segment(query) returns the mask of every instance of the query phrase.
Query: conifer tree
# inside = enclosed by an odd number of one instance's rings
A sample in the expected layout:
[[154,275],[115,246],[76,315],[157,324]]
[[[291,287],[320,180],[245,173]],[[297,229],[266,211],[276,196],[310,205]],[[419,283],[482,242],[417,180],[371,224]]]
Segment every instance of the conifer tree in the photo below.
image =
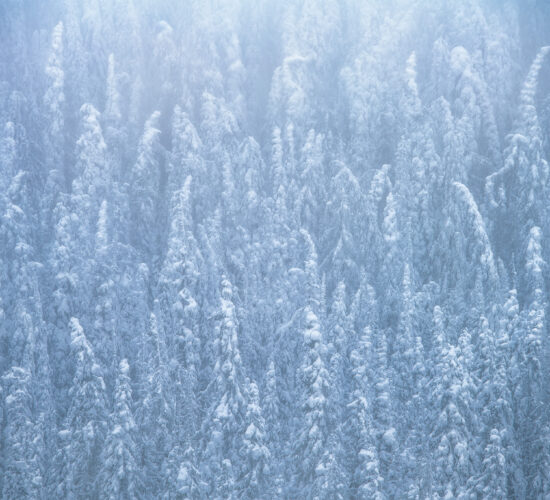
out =
[[173,438],[174,412],[170,381],[167,363],[167,354],[164,336],[155,313],[151,313],[149,324],[142,347],[142,360],[144,364],[140,389],[140,402],[138,407],[137,416],[140,432],[145,433],[142,439],[143,446],[141,462],[145,470],[147,481],[145,485],[149,494],[156,491],[164,495],[165,487],[163,473],[167,457],[173,445]]
[[266,445],[265,424],[261,409],[258,388],[254,382],[248,383],[247,395],[248,403],[245,418],[245,422],[246,428],[244,433],[242,454],[244,461],[243,467],[244,473],[240,485],[241,494],[244,498],[259,499],[264,497],[269,498],[271,494],[271,487],[269,482],[271,457],[268,449]]
[[96,478],[100,465],[100,456],[106,435],[107,413],[105,386],[99,365],[97,363],[92,349],[77,318],[72,317],[69,326],[71,334],[71,352],[74,359],[75,369],[72,385],[69,391],[70,402],[65,423],[65,429],[68,433],[69,440],[66,444],[65,457],[66,461],[66,475],[63,479],[66,493],[69,498],[76,498],[80,496],[87,498],[94,498],[97,494]]
[[370,401],[372,393],[369,389],[372,379],[372,371],[368,368],[371,357],[372,348],[371,343],[371,332],[369,327],[366,327],[360,338],[356,348],[350,353],[350,361],[352,366],[353,384],[352,400],[348,405],[350,412],[351,437],[350,442],[354,452],[351,461],[353,468],[350,493],[358,498],[372,498],[376,500],[380,500],[384,498],[382,491],[383,479],[380,475],[378,453],[375,441],[375,435],[372,420],[372,405]]
[[280,440],[281,433],[280,408],[281,403],[278,392],[277,376],[275,364],[272,360],[268,366],[265,385],[265,392],[262,409],[265,416],[266,442],[271,458],[269,466],[273,494],[278,495],[282,494],[283,488],[283,471],[282,462],[285,456],[283,447]]
[[213,430],[204,434],[206,439],[201,470],[201,476],[208,485],[208,494],[220,498],[232,498],[237,496],[238,488],[236,481],[243,471],[240,454],[243,438],[247,403],[243,377],[243,370],[238,341],[238,326],[233,299],[233,291],[231,283],[224,277],[221,282],[220,303],[218,314],[217,336],[214,347],[216,356],[213,377],[211,382],[213,397],[210,409],[204,424]]
[[40,433],[41,427],[35,420],[33,413],[33,405],[31,387],[31,374],[23,368],[14,366],[2,376],[5,398],[3,402],[5,423],[3,434],[3,466],[2,497],[7,498],[46,498],[43,473],[45,464],[41,463],[42,453],[39,446],[43,444]]
[[328,374],[324,361],[324,346],[319,321],[309,305],[304,312],[305,328],[303,334],[305,346],[303,363],[300,369],[303,389],[301,424],[294,451],[294,457],[297,468],[294,480],[296,495],[304,495],[307,499],[323,498],[323,494],[329,458],[327,446],[327,406]]
[[100,112],[91,104],[85,104],[80,108],[82,128],[82,132],[76,144],[76,164],[75,171],[71,173],[74,177],[73,186],[73,193],[81,211],[79,215],[91,217],[87,210],[94,211],[105,197],[109,186],[109,171],[106,159],[106,147],[100,122]]
[[132,226],[133,244],[142,252],[147,262],[152,258],[159,242],[159,236],[157,223],[159,214],[159,192],[161,179],[162,157],[162,151],[159,126],[160,112],[154,111],[144,125],[143,133],[138,146],[137,160],[131,172],[130,205],[132,217]]
[[44,141],[46,153],[46,161],[48,172],[46,182],[46,191],[42,206],[44,221],[44,237],[50,238],[51,222],[50,218],[57,199],[58,192],[66,186],[65,154],[65,81],[63,51],[64,28],[63,23],[59,21],[52,33],[51,50],[45,70],[49,81],[49,85],[44,97],[45,112],[49,125],[44,133]]
[[527,470],[528,487],[527,494],[533,496],[542,495],[547,487],[547,480],[545,476],[545,467],[548,451],[543,433],[546,428],[544,421],[546,410],[543,401],[542,379],[543,375],[542,362],[542,354],[544,335],[546,328],[545,310],[543,306],[545,284],[542,273],[546,264],[542,256],[541,241],[542,237],[540,228],[535,226],[530,229],[525,256],[525,270],[527,307],[524,312],[524,332],[523,347],[524,355],[521,366],[522,380],[522,389],[519,402],[522,427],[521,437],[524,448],[524,457],[528,457]]
[[469,374],[466,369],[464,355],[460,348],[450,344],[445,340],[440,307],[435,307],[434,312],[434,333],[435,337],[434,353],[436,357],[435,376],[432,380],[431,399],[435,413],[433,427],[431,434],[434,465],[432,488],[435,494],[443,498],[447,496],[458,498],[467,498],[470,493],[469,480],[472,474],[472,461],[471,438],[469,427],[472,408],[469,389]]
[[106,499],[130,499],[142,497],[141,478],[139,463],[139,455],[137,445],[137,428],[132,413],[132,393],[129,375],[129,368],[127,360],[123,359],[119,364],[114,397],[114,410],[110,419],[110,427],[102,453],[102,467],[100,475],[99,497]]

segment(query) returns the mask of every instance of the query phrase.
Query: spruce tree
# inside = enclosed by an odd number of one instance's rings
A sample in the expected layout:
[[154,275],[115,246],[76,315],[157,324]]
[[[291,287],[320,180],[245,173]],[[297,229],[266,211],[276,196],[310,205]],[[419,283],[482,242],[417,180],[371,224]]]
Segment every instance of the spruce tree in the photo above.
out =
[[301,412],[300,427],[294,449],[294,458],[296,466],[294,481],[295,495],[302,495],[309,499],[324,498],[324,488],[329,458],[327,446],[327,431],[328,419],[327,410],[328,374],[324,360],[324,345],[319,320],[309,305],[304,311],[305,328],[303,332],[304,344],[304,357],[300,372],[303,389]]
[[3,375],[2,379],[5,397],[3,402],[5,423],[3,434],[3,466],[2,497],[7,498],[46,498],[43,473],[45,464],[41,460],[43,455],[39,445],[43,445],[40,426],[33,415],[33,405],[31,387],[31,374],[23,368],[14,366]]
[[129,366],[127,360],[123,359],[119,362],[114,398],[114,410],[110,418],[110,426],[102,453],[102,467],[100,472],[99,489],[99,497],[107,500],[116,499],[126,499],[141,498],[143,494],[141,482],[140,459],[137,444],[138,437],[136,424],[133,417],[133,410],[132,393],[129,375]]
[[100,367],[97,363],[92,349],[77,318],[72,317],[69,325],[71,336],[71,353],[74,360],[75,370],[72,385],[69,391],[70,402],[65,421],[64,427],[68,434],[65,453],[66,467],[66,475],[63,479],[65,486],[66,495],[70,498],[93,498],[97,496],[97,475],[99,471],[101,450],[104,444],[107,430],[107,411],[105,387]]

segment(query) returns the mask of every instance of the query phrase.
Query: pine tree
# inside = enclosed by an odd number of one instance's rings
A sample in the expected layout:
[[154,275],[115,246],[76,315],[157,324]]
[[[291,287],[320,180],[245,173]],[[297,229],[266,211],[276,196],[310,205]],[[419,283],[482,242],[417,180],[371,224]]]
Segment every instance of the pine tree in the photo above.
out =
[[460,348],[446,342],[441,308],[437,307],[434,310],[434,354],[436,360],[435,371],[431,389],[431,403],[435,413],[431,435],[434,470],[433,471],[433,492],[441,497],[467,498],[470,493],[469,480],[472,476],[472,462],[471,437],[469,427],[472,408],[469,374],[465,363],[464,354]]
[[401,255],[401,236],[399,228],[398,215],[398,204],[391,191],[386,198],[383,217],[382,230],[385,244],[381,275],[380,288],[384,290],[383,302],[384,306],[381,313],[381,325],[385,328],[389,328],[392,333],[390,341],[393,341],[393,332],[397,325],[397,312],[399,308],[399,297],[400,277],[403,273],[402,268],[403,257]]
[[[329,451],[328,455],[326,459],[326,463],[317,469],[317,474],[321,476],[324,481],[320,486],[321,492],[320,497],[339,500],[343,500],[345,497],[347,485],[345,481],[345,475],[340,463],[336,455],[336,451]],[[329,450],[337,450],[337,447],[334,436],[329,440],[328,447]]]
[[66,475],[63,480],[68,498],[93,498],[97,495],[96,484],[97,475],[100,464],[100,456],[106,434],[107,410],[105,392],[105,387],[100,368],[97,363],[92,349],[77,318],[71,318],[69,326],[71,331],[71,350],[75,365],[75,371],[72,385],[69,391],[70,403],[64,425],[69,434],[65,452],[66,464]]
[[526,493],[526,482],[525,473],[522,466],[521,425],[521,407],[520,403],[522,387],[522,376],[520,367],[523,362],[523,331],[521,327],[519,307],[516,289],[508,291],[508,296],[503,307],[503,317],[501,321],[503,332],[509,339],[509,358],[506,358],[506,376],[505,380],[510,390],[510,396],[508,400],[510,405],[511,423],[508,427],[507,438],[507,449],[506,462],[508,477],[508,490],[512,496],[523,497]]
[[329,385],[328,376],[324,361],[324,346],[319,321],[309,305],[304,311],[305,329],[303,333],[305,346],[304,360],[300,370],[304,393],[302,399],[301,425],[294,450],[294,457],[297,468],[294,479],[294,484],[296,495],[303,495],[309,499],[326,498],[324,488],[326,477],[329,457],[327,447],[327,394]]
[[527,495],[536,497],[542,494],[547,487],[544,467],[548,460],[546,456],[548,451],[543,434],[546,411],[543,401],[543,392],[542,383],[543,373],[542,364],[544,332],[546,328],[545,309],[543,305],[545,285],[543,274],[543,270],[546,264],[543,259],[541,242],[542,236],[540,229],[535,226],[530,229],[525,256],[525,274],[527,307],[524,311],[524,318],[523,359],[520,367],[521,371],[522,385],[520,397],[520,413],[521,437],[523,445],[527,481]]
[[93,271],[95,294],[95,309],[93,317],[93,335],[90,339],[99,363],[103,368],[109,387],[113,387],[111,381],[116,378],[117,368],[114,361],[120,350],[117,328],[118,301],[116,295],[114,278],[115,272],[110,256],[113,246],[110,241],[108,218],[108,205],[105,200],[101,203],[97,220],[97,228],[95,240],[95,250],[96,260]]
[[137,420],[142,438],[142,456],[139,462],[143,464],[147,480],[145,485],[146,491],[163,495],[165,487],[163,473],[168,455],[173,445],[174,405],[167,363],[167,352],[163,333],[159,326],[157,315],[152,313],[142,346],[140,373],[142,377],[140,388],[140,400],[137,411]]
[[152,259],[158,249],[159,237],[157,226],[158,216],[162,161],[163,152],[160,140],[160,132],[159,128],[160,112],[154,111],[145,124],[138,148],[137,160],[131,172],[130,205],[132,217],[132,228],[133,244],[141,251],[148,262]]
[[74,178],[72,187],[75,199],[81,211],[78,215],[90,217],[89,210],[95,211],[101,202],[106,196],[109,185],[109,179],[110,173],[106,159],[106,147],[100,122],[100,113],[92,104],[85,104],[80,108],[82,133],[76,144],[76,164],[75,171],[71,173]]
[[482,462],[483,475],[481,493],[484,497],[493,496],[504,499],[507,495],[506,472],[506,465],[505,456],[499,431],[493,428],[490,432],[489,442],[484,450],[483,463]]
[[353,288],[358,285],[360,273],[358,264],[361,260],[361,244],[364,239],[365,228],[357,216],[364,209],[364,198],[358,180],[346,164],[339,164],[340,169],[330,183],[331,191],[327,205],[327,222],[323,241],[332,248],[321,266],[327,273],[327,286],[330,291],[335,286],[337,281],[344,277],[349,287]]
[[[174,192],[182,188],[188,176],[192,176],[195,180],[195,190],[201,190],[201,192],[206,192],[208,180],[201,154],[203,145],[199,135],[188,114],[178,104],[174,109],[174,114],[172,128],[172,144],[168,175],[169,179],[170,190]],[[201,196],[197,196],[197,202],[200,206],[207,205],[207,200],[203,200]]]
[[120,103],[121,97],[118,88],[115,62],[116,62],[114,54],[109,54],[106,90],[106,98],[105,109],[103,114],[107,125],[106,135],[112,139],[113,134],[116,134],[116,129],[120,126],[121,118],[122,120]]
[[[73,315],[83,313],[85,308],[83,303],[88,297],[83,293],[82,274],[84,266],[82,262],[83,258],[83,252],[79,251],[77,219],[69,210],[68,197],[62,197],[62,201],[57,204],[54,213],[55,221],[54,240],[48,265],[52,270],[53,277],[51,285],[52,293],[52,300],[49,305],[52,327],[56,340],[53,346],[52,357],[53,378],[56,388],[70,386],[71,380],[70,346],[71,342],[70,334],[67,330],[67,325]],[[63,396],[59,392],[58,397]]]
[[319,274],[318,263],[318,254],[314,243],[310,235],[306,230],[302,230],[301,234],[304,240],[305,246],[305,262],[304,266],[305,276],[305,291],[307,303],[314,314],[318,317],[323,317],[325,312],[324,307],[324,291]]
[[2,492],[3,498],[46,498],[44,486],[43,468],[45,464],[41,463],[41,452],[40,447],[42,443],[41,428],[34,419],[31,386],[31,374],[23,368],[13,366],[2,378],[5,393],[4,406],[5,425],[3,435],[3,469]]
[[67,106],[70,116],[66,123],[67,126],[76,125],[78,118],[78,111],[81,105],[89,99],[89,84],[85,77],[88,56],[87,52],[84,48],[84,42],[80,22],[79,4],[73,0],[68,0],[66,3],[63,22],[65,35],[65,43],[64,58]]
[[397,431],[394,425],[395,421],[388,366],[388,349],[386,336],[383,330],[376,332],[372,345],[373,351],[372,357],[375,368],[373,375],[373,382],[374,390],[372,407],[373,425],[380,466],[380,473],[384,480],[384,492],[389,495],[393,492],[395,468],[394,462],[397,452]]
[[410,271],[410,267],[407,262],[404,267],[402,283],[401,287],[402,293],[398,327],[395,340],[396,346],[393,357],[395,358],[392,363],[394,367],[398,390],[400,395],[398,399],[401,401],[409,401],[415,393],[416,388],[413,384],[416,382],[412,376],[415,364],[417,360],[414,359],[415,354],[416,341],[413,329],[414,311],[414,306],[412,294],[412,287]]
[[301,187],[296,207],[297,213],[297,217],[300,222],[301,227],[306,228],[313,237],[320,237],[319,233],[321,212],[318,208],[326,203],[326,191],[322,182],[325,176],[324,170],[325,166],[324,145],[323,146],[324,136],[315,132],[312,128],[308,133],[302,151],[300,163],[303,169],[300,173],[300,181]]
[[[210,384],[213,392],[213,400],[203,427],[203,435],[206,439],[201,470],[201,476],[208,485],[208,494],[214,498],[232,498],[237,496],[237,479],[243,471],[240,457],[246,412],[246,395],[244,391],[243,368],[239,348],[238,327],[231,283],[224,276],[221,283],[220,304],[218,314],[217,337],[214,345],[216,357],[213,376]],[[206,432],[207,425],[210,431]]]
[[139,457],[137,445],[137,428],[132,413],[132,393],[129,375],[129,366],[127,360],[123,359],[119,364],[114,399],[114,410],[110,419],[110,427],[102,453],[102,466],[99,483],[99,497],[105,499],[133,499],[142,497],[141,478],[139,464]]
[[247,395],[248,403],[245,418],[245,424],[246,428],[243,439],[242,455],[244,460],[243,467],[244,474],[240,482],[239,488],[241,492],[240,497],[253,499],[268,498],[272,495],[269,481],[271,456],[266,445],[265,427],[265,423],[260,405],[258,389],[254,382],[250,382],[248,386]]
[[191,188],[191,177],[188,176],[182,189],[174,193],[171,211],[171,226],[167,243],[168,249],[159,278],[157,297],[164,314],[164,330],[169,333],[166,340],[169,351],[176,364],[172,363],[172,377],[180,382],[175,395],[178,415],[176,419],[182,423],[177,425],[182,433],[180,437],[188,442],[198,429],[199,402],[197,397],[200,362],[199,355],[200,309],[196,299],[199,288],[199,274],[204,263],[192,231]]
[[57,169],[63,173],[63,159],[62,152],[64,148],[64,142],[63,138],[64,128],[64,111],[63,107],[65,102],[64,89],[64,83],[65,77],[63,69],[63,43],[64,27],[62,21],[56,25],[52,33],[51,50],[45,71],[50,81],[50,85],[44,96],[44,103],[47,109],[48,115],[48,121],[50,125],[48,132],[47,141],[51,156],[48,156],[48,162],[51,168]]
[[327,337],[328,370],[330,379],[333,384],[328,395],[331,419],[330,432],[338,432],[338,426],[342,419],[342,410],[346,395],[345,394],[346,379],[348,374],[347,356],[348,346],[348,340],[352,332],[346,309],[346,291],[344,283],[340,282],[334,292],[333,300],[330,312],[327,319],[328,332]]
[[46,153],[46,164],[49,171],[47,175],[45,195],[42,206],[44,230],[44,237],[49,238],[51,226],[51,212],[55,205],[59,191],[66,185],[65,154],[65,80],[63,52],[64,27],[62,21],[56,25],[52,33],[51,51],[45,71],[49,81],[49,85],[44,97],[45,114],[49,125],[44,133],[44,145]]
[[394,352],[392,357],[393,375],[395,382],[398,406],[397,416],[397,428],[400,442],[404,443],[404,448],[400,456],[401,478],[406,477],[411,489],[420,493],[424,485],[426,466],[426,424],[422,418],[423,411],[425,407],[427,394],[426,361],[422,339],[415,320],[416,312],[411,280],[409,263],[405,263],[403,275],[401,308]]
[[[543,47],[539,51],[531,66],[524,83],[520,96],[519,118],[516,132],[508,137],[508,146],[505,152],[504,167],[486,178],[486,190],[490,212],[495,222],[495,243],[506,252],[520,254],[524,232],[534,224],[546,230],[546,207],[542,205],[541,200],[545,199],[547,189],[549,170],[542,149],[541,131],[535,99],[539,76],[545,57],[550,52],[550,47]],[[512,242],[502,240],[500,235],[511,232],[515,235]]]
[[127,175],[127,170],[126,165],[128,161],[127,153],[124,146],[129,141],[127,126],[123,122],[123,111],[122,104],[123,100],[120,91],[120,84],[121,76],[118,72],[118,62],[114,54],[110,54],[108,58],[106,85],[105,107],[102,114],[104,135],[107,146],[107,152],[112,171],[111,175],[114,181],[124,181]]
[[385,497],[382,491],[383,479],[380,475],[379,467],[378,452],[375,441],[375,435],[372,420],[372,406],[370,402],[372,395],[370,388],[372,381],[372,369],[369,370],[372,349],[370,328],[366,327],[356,347],[350,354],[350,361],[352,366],[353,384],[352,401],[348,404],[350,415],[350,431],[351,435],[350,442],[354,450],[351,462],[353,469],[351,480],[351,495],[357,498],[371,498],[375,500],[381,500]]
[[344,436],[343,424],[345,415],[344,408],[349,392],[347,380],[349,376],[348,350],[353,329],[346,309],[346,287],[342,281],[334,291],[332,306],[327,319],[328,339],[327,352],[328,372],[332,385],[327,394],[328,424],[330,459],[329,468],[330,482],[333,488],[332,493],[336,497],[342,494],[342,490],[348,482],[344,465],[344,450],[342,444]]
[[201,481],[200,472],[196,466],[196,459],[194,451],[189,447],[184,453],[181,462],[177,471],[177,475],[175,479],[174,486],[176,491],[175,498],[180,499],[200,499],[205,490],[205,484]]
[[273,495],[281,495],[283,491],[283,462],[285,455],[280,439],[282,429],[281,420],[279,389],[277,382],[277,375],[274,360],[269,363],[266,375],[265,390],[265,394],[263,400],[263,413],[265,416],[266,442],[271,458],[269,466]]

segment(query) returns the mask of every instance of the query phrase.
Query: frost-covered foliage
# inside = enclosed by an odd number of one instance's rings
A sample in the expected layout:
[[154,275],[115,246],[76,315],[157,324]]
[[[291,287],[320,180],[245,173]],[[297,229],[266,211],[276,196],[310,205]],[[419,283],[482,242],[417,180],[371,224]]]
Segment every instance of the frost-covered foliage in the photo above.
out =
[[7,499],[397,499],[550,499],[550,343],[548,318],[550,268],[550,2],[521,0],[1,0],[0,13],[0,496]]

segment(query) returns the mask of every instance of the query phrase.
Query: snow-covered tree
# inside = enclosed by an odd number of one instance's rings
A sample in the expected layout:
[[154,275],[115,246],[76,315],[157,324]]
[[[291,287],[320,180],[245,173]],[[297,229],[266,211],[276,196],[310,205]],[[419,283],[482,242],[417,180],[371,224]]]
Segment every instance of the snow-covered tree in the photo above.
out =
[[171,392],[171,387],[167,362],[167,352],[163,332],[159,327],[157,315],[152,313],[142,346],[141,362],[143,363],[140,388],[141,396],[136,415],[140,431],[146,434],[142,439],[142,457],[140,461],[146,472],[146,482],[145,487],[151,492],[159,492],[164,493],[164,481],[163,472],[168,454],[171,450],[173,441],[174,409],[174,403]]
[[82,133],[76,144],[76,157],[77,161],[74,172],[73,191],[81,206],[82,216],[89,215],[88,210],[94,210],[107,193],[110,173],[106,159],[106,147],[100,122],[100,112],[91,104],[85,104],[81,107],[82,127]]
[[354,451],[352,460],[353,468],[351,482],[351,494],[359,498],[372,498],[376,500],[382,500],[384,496],[382,487],[383,479],[380,475],[378,453],[372,419],[371,397],[372,393],[369,389],[372,378],[372,371],[368,368],[371,352],[371,333],[370,328],[366,327],[355,349],[350,353],[350,360],[352,367],[354,389],[352,393],[352,400],[348,405],[350,414],[351,440]]
[[75,370],[72,385],[69,391],[70,403],[64,425],[65,429],[68,433],[68,440],[65,453],[66,465],[66,475],[63,479],[66,493],[69,498],[76,498],[82,496],[92,498],[97,495],[96,476],[101,465],[100,457],[107,430],[107,411],[105,387],[100,367],[97,363],[92,349],[77,318],[71,318],[69,326],[71,335],[71,352],[74,359]]
[[[219,315],[215,345],[216,359],[211,383],[213,395],[212,405],[203,426],[205,445],[201,470],[201,476],[208,485],[208,494],[215,498],[231,498],[237,495],[238,490],[237,479],[244,470],[241,463],[240,451],[245,430],[246,405],[247,405],[242,362],[239,349],[237,318],[233,301],[233,288],[228,279],[222,277],[220,297]],[[211,430],[206,433],[206,426]]]
[[63,23],[59,21],[52,33],[51,50],[45,70],[49,84],[44,96],[45,113],[48,119],[49,125],[44,132],[44,142],[46,153],[46,163],[49,170],[46,182],[46,194],[43,204],[45,223],[44,231],[49,231],[51,212],[56,201],[58,192],[66,185],[65,172],[65,81],[63,53],[63,46],[64,28]]
[[3,402],[5,425],[3,432],[3,464],[2,497],[7,498],[46,498],[43,473],[45,464],[41,462],[43,441],[41,434],[41,429],[33,414],[33,405],[31,389],[31,376],[28,371],[20,367],[12,367],[2,378],[5,398]]
[[327,431],[328,425],[327,402],[327,396],[329,384],[328,375],[324,360],[324,343],[318,319],[310,307],[306,307],[304,314],[305,328],[303,333],[305,348],[303,363],[300,369],[303,389],[301,422],[298,436],[294,448],[294,459],[296,464],[295,479],[295,490],[297,495],[304,495],[307,499],[323,498],[324,490],[329,459],[329,452],[327,448]]
[[248,403],[245,418],[245,424],[246,428],[243,439],[243,444],[242,453],[244,460],[243,470],[244,474],[239,486],[243,498],[259,499],[263,497],[267,498],[271,496],[269,477],[270,477],[270,471],[269,466],[271,459],[269,451],[266,445],[265,424],[261,409],[258,389],[255,383],[252,382],[248,384],[247,395]]
[[102,465],[100,473],[99,497],[106,499],[130,499],[142,497],[140,462],[137,443],[137,427],[133,417],[133,405],[129,374],[129,366],[127,360],[123,359],[119,364],[114,399],[114,410],[110,419],[110,426],[102,453]]
[[464,351],[459,347],[446,342],[440,307],[435,307],[434,312],[434,354],[436,361],[434,376],[431,382],[431,405],[434,411],[433,429],[431,433],[433,460],[433,492],[441,497],[468,498],[470,491],[469,480],[472,476],[472,443],[470,431],[470,424],[472,409],[470,375],[465,364]]
[[131,172],[131,180],[130,203],[132,218],[132,236],[134,245],[142,251],[147,259],[151,259],[158,244],[159,233],[157,224],[158,220],[159,194],[161,179],[162,158],[163,154],[160,139],[159,121],[160,113],[156,110],[145,123],[142,136],[139,143],[136,162]]
[[490,432],[489,442],[484,451],[482,466],[482,476],[481,495],[486,496],[490,496],[495,495],[504,499],[507,495],[506,470],[506,460],[499,431],[493,428]]

